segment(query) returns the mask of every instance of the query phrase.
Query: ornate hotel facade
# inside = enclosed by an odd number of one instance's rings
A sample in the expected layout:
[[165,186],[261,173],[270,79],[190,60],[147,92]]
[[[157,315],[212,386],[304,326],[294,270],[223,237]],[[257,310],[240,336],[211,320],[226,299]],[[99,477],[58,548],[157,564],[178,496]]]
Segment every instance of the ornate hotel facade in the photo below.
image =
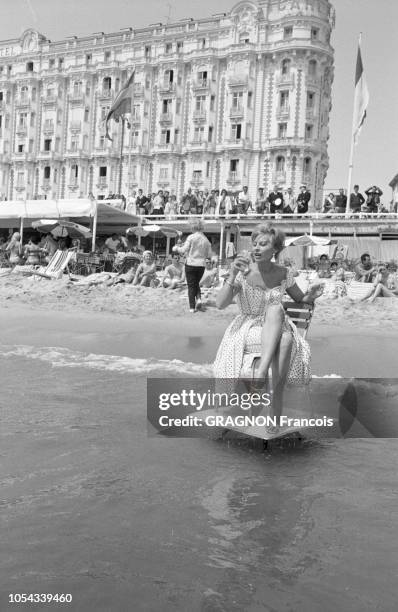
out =
[[[253,199],[260,185],[268,192],[276,184],[297,190],[302,182],[312,191],[314,204],[320,201],[328,164],[327,146],[333,75],[333,50],[330,43],[335,11],[328,0],[261,0],[238,2],[229,13],[198,20],[187,19],[166,25],[157,24],[141,29],[128,28],[109,34],[99,33],[85,37],[52,42],[34,30],[25,31],[21,39],[0,42],[0,195],[2,199],[65,198],[84,197],[91,193],[100,198],[121,191],[126,194],[140,187],[147,193],[163,188],[180,196],[188,187],[236,190],[247,184]],[[123,123],[110,121],[112,141],[106,140],[104,120],[117,93],[134,69],[135,77],[132,110],[122,134]]]

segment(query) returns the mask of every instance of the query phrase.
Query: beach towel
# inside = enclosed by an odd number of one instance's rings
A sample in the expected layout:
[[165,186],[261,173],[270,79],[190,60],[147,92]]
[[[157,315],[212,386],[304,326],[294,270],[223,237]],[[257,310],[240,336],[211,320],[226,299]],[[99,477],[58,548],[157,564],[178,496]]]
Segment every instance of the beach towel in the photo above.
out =
[[373,293],[374,289],[373,284],[369,283],[362,283],[358,281],[352,280],[350,284],[347,287],[347,294],[348,298],[352,300],[359,301],[366,299]]

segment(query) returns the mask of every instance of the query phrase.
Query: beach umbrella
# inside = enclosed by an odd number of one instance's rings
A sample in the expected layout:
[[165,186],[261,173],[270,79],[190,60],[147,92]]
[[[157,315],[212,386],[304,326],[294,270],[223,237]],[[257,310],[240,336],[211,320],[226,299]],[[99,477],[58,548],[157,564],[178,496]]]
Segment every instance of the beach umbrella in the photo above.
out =
[[182,232],[174,228],[170,227],[162,227],[160,231],[164,235],[171,238],[180,237],[182,234]]
[[305,234],[297,237],[286,238],[285,242],[285,246],[299,246],[303,247],[303,267],[306,268],[307,258],[307,248],[315,246],[324,246],[329,245],[332,241],[331,239],[312,235]]
[[32,222],[32,227],[38,231],[44,233],[52,233],[54,237],[63,237],[77,235],[87,238],[92,236],[91,230],[84,226],[71,221],[63,220],[40,219],[40,220]]

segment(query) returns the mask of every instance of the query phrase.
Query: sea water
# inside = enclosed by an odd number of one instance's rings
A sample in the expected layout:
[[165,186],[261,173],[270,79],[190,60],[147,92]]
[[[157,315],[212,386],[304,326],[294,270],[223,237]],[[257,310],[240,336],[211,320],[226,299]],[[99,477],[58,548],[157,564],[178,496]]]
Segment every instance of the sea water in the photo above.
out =
[[[0,609],[7,609],[8,593],[19,592],[71,593],[74,599],[68,610],[256,611],[271,610],[393,610],[396,602],[397,440],[366,439],[312,441],[276,444],[266,453],[248,441],[146,437],[145,376],[206,375],[209,366],[182,360],[108,355],[55,347],[21,345],[0,347],[1,387],[0,473],[1,501]],[[29,609],[42,609],[32,604]]]

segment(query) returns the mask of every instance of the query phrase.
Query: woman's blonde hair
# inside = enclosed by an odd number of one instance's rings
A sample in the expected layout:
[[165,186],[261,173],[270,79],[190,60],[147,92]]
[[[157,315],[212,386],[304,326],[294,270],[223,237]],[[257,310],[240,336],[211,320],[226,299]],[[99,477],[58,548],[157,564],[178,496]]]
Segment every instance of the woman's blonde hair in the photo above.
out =
[[272,237],[273,245],[276,254],[278,254],[284,249],[285,245],[285,234],[280,230],[273,228],[270,223],[267,223],[256,226],[252,233],[251,238],[252,244],[256,240],[259,235],[268,235]]
[[192,232],[200,231],[201,233],[204,229],[204,225],[203,222],[199,219],[198,219],[191,222],[190,227]]

